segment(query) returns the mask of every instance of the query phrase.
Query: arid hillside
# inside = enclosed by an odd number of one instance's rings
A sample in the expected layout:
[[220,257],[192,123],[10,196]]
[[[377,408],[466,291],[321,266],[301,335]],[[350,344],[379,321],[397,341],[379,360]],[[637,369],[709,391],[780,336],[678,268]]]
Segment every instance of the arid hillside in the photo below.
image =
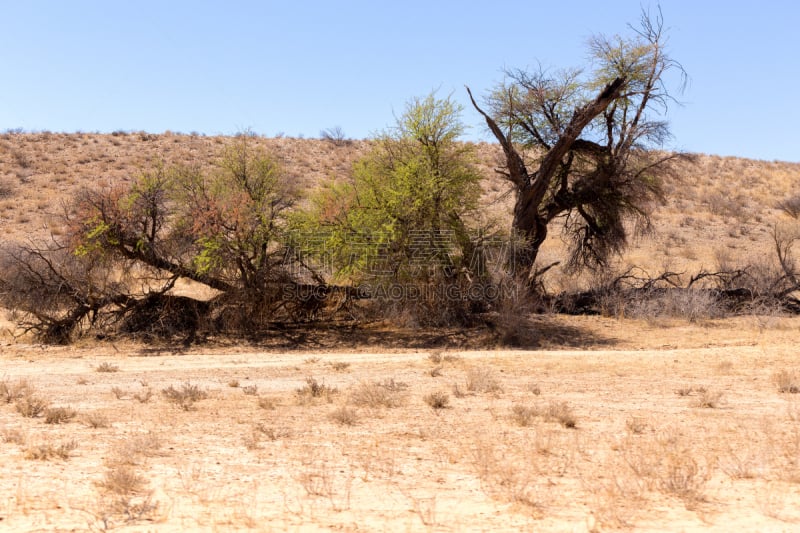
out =
[[[772,232],[775,225],[790,225],[791,219],[777,207],[778,203],[793,195],[800,184],[800,163],[757,161],[700,154],[694,163],[682,163],[677,180],[665,184],[666,202],[655,209],[654,232],[637,238],[624,257],[619,258],[620,267],[636,265],[653,274],[664,269],[691,274],[703,269],[715,269],[720,262],[730,265],[759,261],[772,254]],[[161,162],[211,166],[229,138],[167,133],[161,135],[117,132],[111,134],[9,133],[0,136],[0,208],[1,242],[46,238],[50,231],[59,232],[59,220],[75,192],[84,187],[101,187],[129,181],[140,172]],[[368,150],[369,141],[335,142],[317,139],[275,138],[254,137],[252,141],[267,148],[283,162],[288,176],[303,190],[310,190],[323,179],[347,176],[353,161]],[[493,171],[499,160],[499,147],[482,142],[475,147],[479,165],[486,178],[484,185],[486,213],[498,221],[498,227],[509,227],[512,198],[506,183]],[[557,231],[553,231],[542,258],[543,263],[558,260],[562,245]],[[550,284],[570,283],[555,269]]]

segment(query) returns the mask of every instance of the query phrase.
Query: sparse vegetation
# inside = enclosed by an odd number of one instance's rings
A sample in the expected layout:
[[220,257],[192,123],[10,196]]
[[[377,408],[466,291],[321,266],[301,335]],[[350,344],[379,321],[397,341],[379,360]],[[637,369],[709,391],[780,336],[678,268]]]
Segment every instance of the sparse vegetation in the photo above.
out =
[[62,424],[68,422],[77,416],[77,411],[68,407],[49,407],[45,409],[44,414],[45,423],[50,424]]
[[108,362],[104,362],[100,364],[94,369],[98,372],[105,373],[111,373],[119,371],[119,366],[115,364]]
[[15,407],[18,413],[27,418],[34,418],[43,414],[49,406],[49,402],[46,400],[31,393],[30,393],[18,398],[15,402]]
[[73,440],[68,441],[56,444],[48,442],[28,446],[25,450],[24,455],[26,459],[44,461],[52,459],[58,459],[65,460],[69,458],[71,454],[77,447],[77,443]]
[[441,391],[435,391],[437,392],[430,393],[424,396],[423,399],[429,406],[435,410],[444,409],[450,407],[450,399],[449,395],[445,392]]
[[195,403],[208,397],[208,393],[197,385],[186,382],[178,388],[172,385],[162,390],[162,394],[167,400],[180,406],[183,410],[187,411],[192,409]]
[[789,393],[793,394],[800,393],[800,373],[783,369],[773,374],[772,378],[780,393]]
[[349,407],[343,406],[336,409],[329,414],[330,418],[337,423],[342,425],[353,426],[358,422],[358,415],[356,410]]

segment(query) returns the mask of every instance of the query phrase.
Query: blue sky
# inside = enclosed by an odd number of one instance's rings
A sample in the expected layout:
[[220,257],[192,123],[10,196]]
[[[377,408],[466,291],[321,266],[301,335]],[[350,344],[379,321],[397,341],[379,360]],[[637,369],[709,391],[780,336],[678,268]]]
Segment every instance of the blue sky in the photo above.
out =
[[[147,130],[230,134],[248,128],[265,135],[318,136],[321,130],[339,125],[349,137],[364,138],[390,124],[409,98],[437,90],[466,104],[465,83],[482,95],[501,79],[503,68],[583,66],[587,63],[586,41],[593,33],[626,33],[626,23],[638,21],[641,6],[657,6],[640,0],[586,1],[378,1],[172,1],[0,0],[0,130],[20,127],[27,130],[82,131]],[[743,2],[662,0],[672,56],[683,64],[692,80],[681,98],[685,105],[671,107],[668,115],[675,137],[668,148],[770,160],[800,161],[800,30],[800,4],[790,0]],[[470,138],[489,139],[478,114],[465,105],[464,120],[471,127]]]

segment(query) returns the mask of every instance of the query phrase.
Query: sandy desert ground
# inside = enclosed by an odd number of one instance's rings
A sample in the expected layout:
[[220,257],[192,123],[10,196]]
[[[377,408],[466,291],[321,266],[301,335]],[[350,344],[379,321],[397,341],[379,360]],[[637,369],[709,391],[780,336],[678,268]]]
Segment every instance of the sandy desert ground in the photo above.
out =
[[145,345],[84,343],[62,348],[4,342],[0,349],[0,530],[19,531],[229,531],[233,530],[278,531],[600,531],[631,528],[642,531],[795,531],[800,529],[800,409],[799,318],[746,317],[693,324],[680,320],[649,322],[591,317],[540,317],[533,323],[575,335],[571,349],[530,351],[419,350],[275,351],[256,346],[200,346],[180,353]]

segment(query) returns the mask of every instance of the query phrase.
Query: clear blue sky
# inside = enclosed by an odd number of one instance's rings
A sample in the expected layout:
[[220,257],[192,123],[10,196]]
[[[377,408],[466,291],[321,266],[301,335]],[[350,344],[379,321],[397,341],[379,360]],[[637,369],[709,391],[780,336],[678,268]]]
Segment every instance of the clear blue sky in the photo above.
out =
[[[517,1],[294,1],[0,0],[0,128],[61,131],[164,130],[229,134],[248,128],[265,135],[318,136],[321,129],[339,125],[349,137],[364,138],[390,124],[409,98],[438,90],[466,104],[465,83],[480,95],[502,78],[502,69],[537,65],[562,67],[586,65],[586,39],[594,33],[624,33],[628,22],[637,22],[641,6],[656,8],[645,0]],[[800,4],[791,0],[738,1],[664,0],[660,3],[670,32],[670,50],[692,78],[682,98],[685,106],[671,108],[668,116],[675,136],[669,148],[771,160],[800,161]],[[466,106],[463,120],[472,127],[470,138],[488,138],[479,116]]]

